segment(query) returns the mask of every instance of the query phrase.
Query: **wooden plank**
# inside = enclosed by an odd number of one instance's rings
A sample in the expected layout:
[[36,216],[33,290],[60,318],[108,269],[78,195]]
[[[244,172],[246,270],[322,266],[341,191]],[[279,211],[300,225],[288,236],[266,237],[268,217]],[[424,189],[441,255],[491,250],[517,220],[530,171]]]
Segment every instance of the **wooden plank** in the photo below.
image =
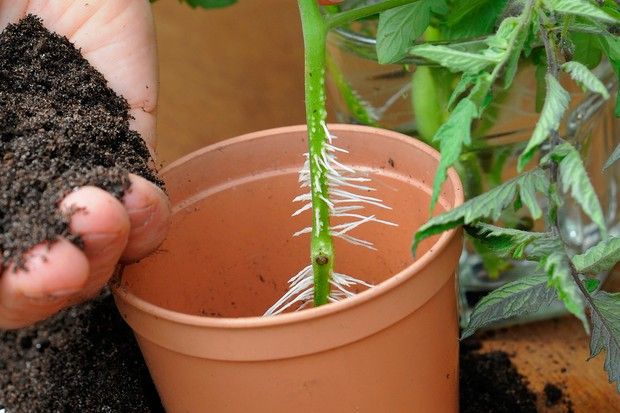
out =
[[158,116],[159,156],[161,161],[167,163],[204,145],[252,131],[301,123],[305,122],[303,98],[303,56],[301,32],[296,2],[279,0],[241,1],[229,8],[210,10],[193,9],[178,2],[165,0],[153,5],[158,33],[160,72],[160,96]]

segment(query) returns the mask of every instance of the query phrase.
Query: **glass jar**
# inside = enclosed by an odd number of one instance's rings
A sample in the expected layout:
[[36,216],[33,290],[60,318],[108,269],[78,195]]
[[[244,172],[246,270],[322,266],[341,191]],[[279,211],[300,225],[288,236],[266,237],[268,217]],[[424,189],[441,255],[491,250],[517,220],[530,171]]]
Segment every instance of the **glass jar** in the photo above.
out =
[[[340,122],[365,124],[395,130],[423,140],[435,146],[430,140],[434,128],[421,118],[425,116],[432,118],[441,111],[445,111],[452,89],[458,80],[458,75],[422,59],[408,58],[396,64],[382,65],[377,62],[374,31],[365,23],[354,30],[335,29],[328,35],[328,86],[332,106]],[[463,182],[466,196],[470,198],[491,188],[516,175],[516,160],[529,140],[539,116],[541,98],[535,64],[522,60],[512,86],[506,91],[497,88],[494,92],[494,100],[472,130],[473,145],[462,155],[456,168]],[[603,172],[603,165],[620,140],[620,123],[613,115],[615,99],[604,100],[600,95],[584,92],[566,75],[561,80],[562,85],[571,95],[571,105],[561,127],[561,135],[579,149],[604,211],[610,233],[620,235],[620,220],[618,208],[618,184],[620,180],[620,162]],[[461,321],[466,324],[473,305],[488,292],[523,275],[539,271],[535,263],[503,261],[483,251],[469,238],[461,258],[460,273]],[[581,252],[596,244],[601,239],[597,227],[582,212],[579,206],[569,199],[559,212],[561,230],[575,252]],[[526,211],[521,210],[519,215],[502,217],[504,222],[513,227],[522,229],[543,230],[545,224],[541,220],[534,222]],[[609,64],[604,61],[593,71],[612,92],[615,87],[615,76]],[[416,96],[416,87],[429,87],[426,82],[434,82],[435,96],[434,108],[424,107],[430,104]],[[562,306],[548,308],[526,320],[545,318],[562,313]],[[475,49],[482,46],[482,39],[449,44],[452,48]]]

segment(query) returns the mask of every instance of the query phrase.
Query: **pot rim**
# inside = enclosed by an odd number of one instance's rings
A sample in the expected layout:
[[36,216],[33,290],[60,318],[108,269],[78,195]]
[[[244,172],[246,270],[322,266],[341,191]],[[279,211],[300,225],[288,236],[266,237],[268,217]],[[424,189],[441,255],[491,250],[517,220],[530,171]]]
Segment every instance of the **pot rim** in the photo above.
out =
[[[358,306],[399,286],[414,274],[418,273],[446,249],[460,231],[457,227],[441,234],[438,240],[422,255],[412,263],[381,283],[354,296],[345,300],[318,307],[306,309],[302,311],[267,317],[261,316],[230,318],[221,318],[193,315],[167,309],[151,303],[135,295],[122,286],[122,265],[118,270],[110,287],[116,296],[135,308],[159,318],[188,326],[233,329],[258,328],[267,328],[298,323],[311,319],[321,318]],[[237,144],[247,140],[260,139],[270,135],[295,132],[306,129],[306,125],[294,125],[247,133],[239,136],[209,145],[182,157],[163,168],[159,173],[163,176],[169,171],[206,152],[217,151],[224,147]],[[360,125],[338,124],[328,124],[329,129],[335,131],[372,132],[408,143],[418,150],[434,158],[439,163],[440,155],[436,150],[419,140],[390,130]],[[464,194],[460,179],[452,167],[448,172],[448,180],[454,188],[454,199],[451,208],[461,205],[464,200]]]

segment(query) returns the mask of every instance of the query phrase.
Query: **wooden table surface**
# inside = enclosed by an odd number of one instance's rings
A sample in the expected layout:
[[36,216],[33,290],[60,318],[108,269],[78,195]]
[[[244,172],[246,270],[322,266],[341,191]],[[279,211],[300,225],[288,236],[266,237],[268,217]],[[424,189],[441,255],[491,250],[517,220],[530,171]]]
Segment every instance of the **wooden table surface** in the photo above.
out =
[[[163,0],[154,5],[159,38],[160,59],[159,155],[164,164],[207,144],[251,131],[304,122],[301,37],[295,1],[284,0],[240,1],[234,8],[207,11],[190,9],[171,0]],[[522,374],[529,380],[531,389],[541,396],[545,383],[552,383],[563,389],[570,399],[575,413],[620,413],[620,398],[602,370],[602,356],[588,362],[587,338],[578,321],[566,318],[510,328],[485,341],[483,350],[503,350],[514,355],[513,360]],[[567,410],[563,404],[550,408],[545,406],[544,397],[539,396],[540,412],[563,412]],[[612,278],[611,288],[620,291],[620,268]]]

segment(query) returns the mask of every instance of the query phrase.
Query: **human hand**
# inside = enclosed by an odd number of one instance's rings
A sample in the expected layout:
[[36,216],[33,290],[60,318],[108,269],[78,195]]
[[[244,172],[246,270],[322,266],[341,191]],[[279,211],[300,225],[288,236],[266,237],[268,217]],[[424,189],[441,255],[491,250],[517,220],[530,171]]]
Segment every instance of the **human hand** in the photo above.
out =
[[[109,279],[119,261],[131,261],[141,258],[156,248],[164,239],[170,216],[169,203],[164,193],[153,184],[138,176],[130,175],[131,186],[121,202],[108,193],[96,187],[84,187],[66,196],[60,207],[67,210],[77,207],[71,219],[71,232],[80,235],[84,242],[83,251],[63,238],[50,246],[40,244],[27,254],[27,271],[7,268],[0,277],[0,328],[18,328],[44,319],[65,307],[95,296]],[[157,92],[156,50],[154,29],[149,2],[145,0],[0,0],[0,30],[31,13],[39,17],[48,29],[66,37],[79,48],[86,59],[105,76],[111,88],[128,101],[133,119],[130,127],[140,133],[152,150],[155,142],[155,116]]]

